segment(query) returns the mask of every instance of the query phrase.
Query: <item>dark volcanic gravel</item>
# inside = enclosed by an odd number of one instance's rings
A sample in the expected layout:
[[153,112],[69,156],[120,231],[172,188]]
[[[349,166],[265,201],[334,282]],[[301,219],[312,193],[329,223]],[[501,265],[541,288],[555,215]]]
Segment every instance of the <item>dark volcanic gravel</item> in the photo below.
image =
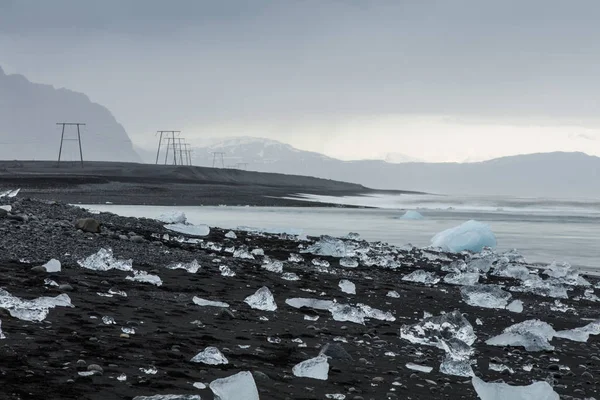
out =
[[[291,263],[287,258],[316,240],[300,241],[292,237],[236,232],[237,239],[225,238],[226,231],[214,228],[202,243],[190,244],[162,238],[168,231],[158,221],[121,217],[106,213],[95,215],[64,204],[17,198],[0,200],[12,205],[12,213],[0,213],[0,286],[16,297],[31,299],[68,293],[74,308],[54,307],[43,322],[29,322],[14,318],[5,309],[0,309],[1,328],[6,338],[0,341],[0,397],[10,399],[129,399],[142,395],[167,394],[200,394],[204,400],[213,398],[210,389],[195,389],[193,382],[205,383],[246,370],[252,372],[262,399],[327,399],[326,394],[344,394],[346,399],[477,399],[470,378],[451,376],[438,372],[443,350],[414,344],[399,337],[400,326],[419,322],[425,311],[434,315],[459,309],[473,326],[476,336],[473,371],[487,382],[501,379],[508,383],[522,385],[546,379],[563,398],[587,398],[600,396],[600,336],[590,336],[587,344],[554,338],[555,351],[527,352],[521,347],[492,347],[483,342],[512,324],[534,318],[550,323],[556,330],[580,327],[590,322],[583,318],[598,319],[598,303],[572,299],[583,290],[575,289],[563,303],[577,311],[557,312],[549,310],[554,300],[520,292],[512,295],[524,303],[523,313],[469,306],[461,300],[460,287],[442,283],[432,286],[402,281],[403,276],[419,268],[445,275],[439,268],[462,256],[439,254],[438,259],[417,249],[396,250],[401,267],[395,270],[376,267],[341,268],[337,258],[302,254],[305,262]],[[353,304],[362,303],[394,314],[396,322],[368,319],[365,325],[334,321],[328,311],[291,308],[284,300],[294,297],[318,298]],[[116,270],[102,272],[81,268],[76,262],[103,248],[111,248],[118,259],[133,259],[133,268],[161,276],[162,287],[124,279],[133,273]],[[323,346],[335,343],[351,356],[330,359],[329,379],[325,381],[294,377],[291,367],[318,354]],[[233,257],[230,252],[205,249],[207,241],[225,247],[262,249],[270,259],[284,261],[283,271],[296,273],[301,280],[289,281],[261,267],[263,256],[250,260]],[[251,309],[243,300],[263,285],[269,287],[279,308],[273,312]],[[218,347],[230,362],[226,365],[211,366],[189,362],[191,358],[208,346]],[[73,228],[76,218],[93,217],[102,223],[101,234],[84,233]],[[55,257],[62,262],[62,272],[48,274],[31,269]],[[197,273],[167,269],[166,264],[195,260],[202,266]],[[191,299],[195,297],[230,303],[230,313],[218,308],[196,306]],[[356,295],[343,293],[337,283],[346,278],[356,285]],[[434,367],[431,373],[416,372],[405,367],[408,362]],[[515,373],[493,371],[486,367],[490,362],[508,365]],[[514,285],[514,279],[487,277],[484,283]],[[311,263],[317,257],[332,264],[321,271]],[[222,276],[218,268],[226,264],[237,274],[232,277]],[[77,373],[101,367],[101,374],[85,377]],[[125,291],[127,296],[104,297],[109,289]],[[105,316],[113,317],[117,324],[105,325],[101,319]],[[134,328],[136,334],[122,335],[122,327]],[[385,296],[391,289],[399,293],[398,299]],[[47,277],[62,286],[58,287],[45,284]],[[342,350],[329,347],[332,354],[345,355]],[[142,369],[156,368],[156,374],[143,373]],[[533,365],[530,373],[521,369],[527,363]],[[305,320],[305,315],[320,317],[317,321]],[[126,382],[116,379],[126,373]]]

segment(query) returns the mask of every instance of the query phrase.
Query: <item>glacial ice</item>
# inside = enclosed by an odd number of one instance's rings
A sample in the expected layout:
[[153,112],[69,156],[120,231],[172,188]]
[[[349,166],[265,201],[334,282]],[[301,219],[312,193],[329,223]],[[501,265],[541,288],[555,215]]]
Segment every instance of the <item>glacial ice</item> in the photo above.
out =
[[568,330],[557,331],[554,336],[557,337],[579,342],[587,342],[590,335],[600,335],[600,320],[597,320],[584,326]]
[[61,294],[55,297],[48,297],[44,296],[31,300],[24,300],[14,296],[5,290],[0,288],[0,308],[3,308],[9,311],[10,315],[15,318],[26,321],[34,321],[39,322],[44,320],[47,316],[49,312],[49,309],[59,306],[64,307],[73,307],[70,297],[66,294]]
[[340,266],[346,268],[355,268],[359,266],[359,265],[358,261],[353,258],[347,257],[341,257],[339,261]]
[[402,280],[405,281],[420,283],[431,285],[437,284],[440,280],[440,277],[433,273],[428,271],[420,270],[416,270],[402,277]]
[[301,309],[299,308],[305,307],[320,310],[329,310],[329,308],[333,306],[334,302],[329,300],[316,299],[308,298],[289,298],[284,302],[288,305],[294,308]]
[[512,374],[515,372],[513,369],[503,364],[498,364],[489,362],[489,369],[494,371],[501,372],[507,371],[508,372]]
[[159,276],[151,274],[145,271],[137,270],[133,270],[134,276],[127,276],[125,279],[133,281],[152,284],[156,286],[161,286],[163,282]]
[[513,278],[521,280],[525,280],[529,278],[530,272],[528,268],[523,265],[516,264],[500,261],[494,268],[491,275],[495,276]]
[[281,277],[282,279],[290,281],[296,281],[300,280],[300,277],[296,274],[292,272],[286,272],[281,275]]
[[174,211],[170,212],[164,213],[158,216],[157,220],[164,223],[171,224],[185,224],[186,220],[186,216],[184,212],[180,211]]
[[81,267],[88,269],[100,271],[106,271],[114,269],[125,271],[132,271],[132,260],[123,260],[115,259],[113,255],[112,249],[101,248],[98,252],[89,256],[83,260],[79,260],[78,263]]
[[413,210],[407,210],[400,218],[400,219],[405,220],[423,220],[424,218],[424,216],[418,212]]
[[399,298],[400,296],[398,292],[394,291],[387,291],[389,292],[385,295],[388,297],[395,298]]
[[234,251],[233,253],[233,257],[236,258],[254,260],[255,258],[252,254],[252,253],[248,251],[247,247],[243,246]]
[[237,235],[232,231],[230,231],[225,234],[226,239],[227,238],[232,239],[237,239]]
[[262,268],[267,270],[268,271],[276,273],[282,273],[283,271],[283,262],[276,260],[265,260],[269,262],[263,262],[262,267]]
[[504,329],[503,333],[487,340],[485,344],[496,346],[520,346],[524,347],[526,351],[532,351],[553,350],[554,348],[549,342],[556,334],[555,330],[548,323],[538,320],[527,320],[520,323],[516,324]]
[[299,377],[304,377],[316,379],[321,380],[327,380],[328,378],[329,366],[328,361],[326,356],[322,355],[311,359],[309,359],[295,365],[292,369],[294,376]]
[[181,262],[169,264],[166,268],[171,269],[183,269],[189,272],[190,273],[196,273],[200,268],[200,266],[196,259],[188,263],[185,263]]
[[531,275],[522,281],[520,286],[513,286],[509,289],[514,292],[529,292],[540,296],[564,299],[568,299],[568,293],[566,288],[559,283],[549,280],[552,279],[543,280],[539,275]]
[[215,365],[228,364],[227,358],[220,352],[218,348],[210,346],[205,348],[202,352],[200,352],[190,360],[191,362],[207,364],[208,365]]
[[311,262],[314,266],[322,268],[328,268],[330,267],[330,263],[326,260],[325,260],[318,258],[314,258],[316,259],[312,259]]
[[430,373],[433,369],[432,367],[420,365],[408,362],[405,366],[409,369],[417,371],[426,373]]
[[455,338],[460,340],[470,346],[475,342],[476,338],[473,328],[463,315],[459,311],[455,311],[437,316],[426,317],[422,321],[412,325],[404,325],[400,328],[401,338],[409,341],[412,343],[428,345],[444,349],[443,345],[439,343],[443,339],[448,340]]
[[249,371],[243,371],[225,378],[217,379],[211,382],[209,386],[215,396],[215,400],[259,400],[259,396],[257,387],[252,375]]
[[180,223],[170,224],[164,225],[165,228],[173,231],[191,236],[206,236],[210,233],[210,229],[208,225],[200,224],[202,225],[196,225]]
[[315,255],[337,257],[337,258],[346,257],[350,257],[354,255],[353,249],[348,246],[343,240],[331,237],[332,236],[321,236],[320,240],[302,251],[302,253],[311,253]]
[[264,286],[259,289],[252,295],[245,298],[244,302],[248,304],[251,308],[266,311],[275,311],[277,308],[274,298],[268,287]]
[[218,267],[220,271],[222,276],[227,277],[232,277],[236,275],[236,273],[227,266],[223,265],[222,265]]
[[455,272],[446,275],[443,279],[445,283],[450,284],[468,286],[475,285],[479,282],[480,274],[477,272]]
[[294,253],[290,253],[288,260],[289,262],[298,263],[303,262],[303,257],[298,254]]
[[462,299],[468,304],[472,306],[487,308],[505,308],[508,301],[512,297],[511,293],[504,291],[499,285],[474,285],[472,286],[464,286],[460,288]]
[[201,306],[210,306],[215,307],[228,308],[229,304],[224,302],[208,300],[200,298],[196,296],[194,296],[192,300],[196,305]]
[[548,266],[546,270],[543,271],[543,274],[555,279],[558,283],[563,284],[574,286],[592,286],[589,282],[579,275],[579,271],[572,268],[570,264],[566,263],[556,264],[558,263],[554,262]]
[[473,387],[481,400],[504,400],[508,399],[513,400],[560,400],[559,396],[546,381],[535,382],[527,386],[512,386],[505,383],[488,383],[475,376],[472,379]]
[[364,325],[365,321],[364,322],[365,314],[358,308],[350,305],[337,303],[333,303],[329,310],[331,312],[332,316],[335,321],[344,322],[352,322]]
[[46,271],[50,273],[59,272],[61,271],[61,264],[59,260],[55,259],[51,259],[46,263],[42,266],[46,269]]
[[107,325],[116,324],[116,323],[113,317],[109,316],[103,316],[102,319],[103,323]]
[[470,377],[474,376],[471,363],[468,359],[464,360],[455,360],[447,356],[445,356],[440,366],[440,372],[444,374],[453,376]]
[[350,294],[356,294],[356,288],[354,283],[348,280],[344,279],[340,280],[338,287],[339,286],[342,292]]
[[520,300],[513,300],[511,303],[506,306],[506,309],[512,312],[519,313],[521,313],[523,310],[523,302]]
[[454,252],[460,252],[466,250],[474,252],[480,252],[486,247],[495,248],[497,243],[496,238],[489,225],[474,220],[470,220],[456,227],[448,229],[437,234],[431,239],[431,246],[441,248],[445,251]]
[[6,339],[6,337],[3,332],[1,328],[1,319],[0,321],[0,340],[2,339]]
[[389,312],[385,312],[381,310],[374,308],[364,304],[358,303],[357,306],[359,310],[361,310],[365,318],[375,319],[383,321],[393,322],[397,319]]

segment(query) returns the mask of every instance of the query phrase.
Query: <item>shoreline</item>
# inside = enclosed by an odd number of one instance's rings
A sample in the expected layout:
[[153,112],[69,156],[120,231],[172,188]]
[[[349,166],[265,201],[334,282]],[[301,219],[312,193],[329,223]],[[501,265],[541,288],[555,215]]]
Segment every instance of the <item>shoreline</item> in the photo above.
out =
[[[589,357],[600,352],[600,337],[591,335],[586,343],[553,338],[555,350],[527,351],[520,347],[495,347],[484,342],[515,323],[536,318],[549,323],[556,331],[581,327],[597,318],[597,302],[584,296],[585,287],[568,286],[568,299],[558,299],[565,311],[555,311],[556,299],[528,292],[510,291],[512,298],[523,302],[523,312],[468,305],[461,296],[461,286],[444,282],[426,284],[402,280],[415,271],[425,271],[441,278],[449,273],[443,271],[464,255],[364,242],[356,236],[336,242],[335,251],[353,252],[356,268],[343,267],[339,255],[317,254],[332,247],[320,247],[318,238],[303,239],[292,236],[212,229],[208,236],[197,238],[172,232],[156,220],[121,217],[110,213],[91,214],[76,206],[19,197],[0,200],[14,210],[0,218],[0,285],[9,294],[25,300],[67,294],[73,307],[52,307],[43,322],[23,321],[0,307],[2,356],[0,381],[6,392],[29,399],[124,399],[161,394],[212,396],[210,390],[195,388],[193,382],[207,383],[243,371],[251,371],[262,400],[281,399],[323,399],[326,394],[343,394],[348,399],[414,398],[477,399],[469,378],[439,372],[445,351],[406,340],[400,333],[404,325],[418,324],[425,312],[438,316],[458,309],[473,327],[476,337],[471,358],[474,373],[487,382],[500,379],[518,386],[552,378],[555,390],[566,398],[577,399],[599,395],[600,389],[589,376],[600,376],[600,364]],[[296,309],[285,303],[289,298],[316,298],[350,305],[365,304],[393,317],[393,321],[368,318],[362,323],[335,320],[329,311],[309,308]],[[78,263],[101,249],[110,248],[116,259],[133,259],[132,268],[161,278],[161,286],[129,280],[133,271],[85,269]],[[341,346],[352,360],[336,355],[330,359],[328,380],[294,377],[292,367],[315,356],[328,344]],[[243,300],[264,285],[273,293],[277,311],[261,311],[252,308]],[[215,346],[229,359],[228,365],[214,366],[191,363],[189,359],[208,346]],[[521,286],[518,279],[482,273],[481,285]],[[94,218],[103,225],[100,233],[86,233],[72,226],[77,218]],[[55,257],[63,264],[61,272],[44,273],[38,266]],[[195,305],[193,297],[229,303],[227,310]],[[166,267],[175,263],[190,263],[195,259],[200,267],[195,273]],[[356,294],[341,292],[339,284],[344,278],[356,286]],[[432,367],[431,373],[418,372],[405,366],[410,363]],[[505,365],[515,372],[492,369],[491,365]],[[295,274],[299,280],[286,280],[284,273]],[[102,322],[104,317],[112,317],[116,324]]]

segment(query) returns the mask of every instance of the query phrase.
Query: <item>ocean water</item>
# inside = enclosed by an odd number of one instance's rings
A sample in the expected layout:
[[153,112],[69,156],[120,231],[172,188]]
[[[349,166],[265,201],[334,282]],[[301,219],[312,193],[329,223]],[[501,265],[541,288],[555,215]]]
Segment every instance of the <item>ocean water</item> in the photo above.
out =
[[[524,255],[527,261],[535,263],[568,262],[575,266],[600,272],[600,203],[590,200],[577,202],[546,199],[485,198],[470,198],[464,197],[379,195],[338,198],[319,196],[305,196],[308,201],[323,201],[380,208],[373,209],[326,208],[316,207],[298,208],[278,207],[231,207],[227,206],[209,207],[184,207],[97,205],[79,205],[97,211],[107,211],[126,216],[155,218],[163,213],[175,210],[183,211],[191,223],[231,229],[241,226],[249,226],[258,228],[302,232],[313,236],[324,235],[343,236],[351,232],[358,232],[364,240],[382,241],[397,245],[412,244],[418,246],[427,246],[436,233],[472,219],[488,223],[496,235],[500,251],[516,248]],[[425,220],[403,220],[399,218],[408,209],[417,210],[424,216]]]

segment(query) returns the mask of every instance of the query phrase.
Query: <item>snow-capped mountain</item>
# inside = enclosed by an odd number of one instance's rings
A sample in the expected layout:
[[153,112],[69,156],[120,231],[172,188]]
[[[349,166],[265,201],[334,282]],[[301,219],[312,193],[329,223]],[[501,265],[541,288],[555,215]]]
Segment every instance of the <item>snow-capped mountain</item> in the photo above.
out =
[[[381,160],[342,161],[318,153],[299,150],[289,145],[268,139],[242,137],[215,140],[205,147],[195,148],[194,165],[213,166],[213,152],[222,152],[225,167],[235,167],[264,172],[304,175],[361,184],[371,188],[421,191],[433,193],[470,195],[507,195],[528,197],[587,198],[600,197],[600,158],[582,153],[569,153],[559,152],[512,156],[481,162],[459,163],[433,163],[415,162],[391,163]],[[221,167],[221,158],[216,158],[217,167]]]

